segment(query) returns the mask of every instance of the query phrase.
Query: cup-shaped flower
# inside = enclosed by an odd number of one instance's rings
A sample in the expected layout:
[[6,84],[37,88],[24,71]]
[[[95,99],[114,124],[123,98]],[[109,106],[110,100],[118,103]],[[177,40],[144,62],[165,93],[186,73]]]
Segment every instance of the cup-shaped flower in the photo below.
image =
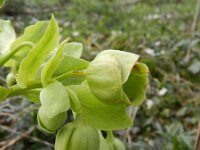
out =
[[[139,98],[140,103],[143,101],[145,96],[138,98],[138,94],[144,95],[148,81],[148,68],[140,63],[137,63],[139,56],[135,54],[131,53],[114,50],[107,50],[98,54],[95,59],[91,62],[86,70],[86,74],[87,82],[91,91],[92,91],[97,98],[103,102],[107,104],[114,104],[125,103],[130,104],[131,102],[134,106],[134,101],[138,101]],[[136,93],[135,90],[139,91],[139,94]],[[144,78],[140,78],[141,75]]]
[[141,63],[136,63],[133,67],[130,75],[127,81],[123,86],[124,91],[128,97],[134,107],[135,106],[142,104],[145,99],[146,95],[145,96],[146,89],[148,85],[149,81],[148,74],[149,76],[149,70],[147,66],[145,64]]
[[124,145],[119,139],[115,138],[114,138],[112,142],[108,142],[110,147],[110,150],[126,150],[125,146]]
[[40,98],[41,106],[38,112],[38,121],[41,128],[46,131],[51,133],[52,132],[53,132],[63,124],[66,119],[66,111],[69,109],[70,105],[68,94],[67,90],[65,88],[60,82],[56,81],[56,82],[50,84],[41,90],[40,94]]
[[121,73],[121,68],[119,64],[115,58],[111,55],[99,55],[101,56],[97,56],[90,64],[86,71],[87,75],[87,81],[89,86],[91,90],[98,98],[104,102],[109,104],[118,103],[121,101],[123,94],[122,88]]
[[99,136],[96,128],[84,123],[81,121],[75,120],[75,121],[64,126],[60,129],[56,137],[55,148],[55,150],[99,150],[100,142]]
[[106,142],[107,142],[109,146],[109,150],[126,150],[126,149],[123,143],[118,139],[114,137],[112,131],[108,131],[107,133]]
[[38,123],[41,129],[45,131],[45,132],[52,133],[56,131],[57,129],[63,125],[67,117],[67,116],[66,112],[61,113],[53,117],[49,117],[48,114],[47,115],[41,106],[40,109],[39,108],[37,119],[38,117]]

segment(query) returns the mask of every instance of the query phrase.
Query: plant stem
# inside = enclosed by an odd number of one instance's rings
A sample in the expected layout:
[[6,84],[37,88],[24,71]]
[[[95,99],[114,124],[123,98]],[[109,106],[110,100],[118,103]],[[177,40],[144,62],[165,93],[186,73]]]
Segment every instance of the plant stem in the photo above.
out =
[[14,49],[9,51],[7,51],[1,54],[0,57],[0,67],[4,65],[14,54],[18,52],[21,48],[26,47],[26,46],[31,48],[35,46],[34,45],[32,42],[27,41],[22,43]]
[[68,72],[64,74],[63,74],[60,76],[56,77],[56,80],[61,81],[68,77],[73,76],[85,76],[86,75],[84,70],[73,70],[75,71]]
[[189,62],[192,49],[192,39],[194,36],[195,30],[197,26],[199,21],[200,11],[200,0],[197,0],[195,13],[194,16],[191,28],[191,37],[190,42],[188,48],[186,52],[186,56],[185,56],[184,60],[187,64]]
[[108,142],[112,142],[114,138],[113,133],[112,131],[107,131],[107,135],[106,139]]
[[197,131],[197,134],[195,146],[195,150],[199,150],[200,148],[200,121],[199,123]]
[[[20,95],[27,92],[28,91],[33,89],[42,88],[42,84],[41,81],[35,81],[31,83],[30,83],[27,88],[21,88],[17,85],[14,85],[9,88],[12,90],[10,94],[9,93],[8,97],[19,95]],[[85,76],[85,74],[84,70],[74,70],[76,71],[72,71],[64,74],[60,76],[55,78],[56,80],[61,81],[64,79],[68,78],[66,77],[75,76]]]

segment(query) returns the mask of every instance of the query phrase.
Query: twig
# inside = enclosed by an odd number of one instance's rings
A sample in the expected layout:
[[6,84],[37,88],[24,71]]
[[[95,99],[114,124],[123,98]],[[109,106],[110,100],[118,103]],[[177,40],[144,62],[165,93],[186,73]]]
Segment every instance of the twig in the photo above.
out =
[[184,59],[184,60],[186,63],[189,62],[190,57],[192,48],[192,39],[194,35],[196,28],[197,25],[199,21],[200,11],[200,0],[197,0],[196,9],[194,16],[194,17],[191,27],[191,38],[190,43],[187,50],[186,55]]
[[200,0],[197,0],[196,10],[194,16],[194,17],[191,28],[191,35],[193,35],[195,31],[197,24],[199,20],[200,10]]
[[[140,107],[130,107],[129,112],[130,117],[134,120],[135,117],[139,108]],[[132,137],[130,131],[131,133],[131,128],[128,128],[126,131],[125,135],[125,139],[127,139],[127,143],[130,144],[131,144],[132,140]]]
[[[54,147],[54,145],[46,141],[44,141],[36,137],[33,137],[29,135],[27,135],[26,138],[28,138],[36,142],[38,142],[51,147]],[[1,125],[0,124],[0,128],[2,128],[2,129],[15,134],[19,135],[23,134],[23,133],[15,131],[5,126]],[[5,144],[4,140],[3,142],[0,143],[0,145]],[[35,128],[33,127],[32,127],[33,129]],[[0,150],[2,150],[1,148]]]
[[31,127],[28,131],[17,136],[13,139],[12,139],[5,144],[1,149],[0,147],[0,150],[4,150],[8,149],[8,148],[16,143],[20,140],[26,137],[27,137],[27,135],[31,133],[34,129],[34,127]]
[[197,137],[195,146],[195,150],[200,150],[200,121],[199,123],[197,133]]

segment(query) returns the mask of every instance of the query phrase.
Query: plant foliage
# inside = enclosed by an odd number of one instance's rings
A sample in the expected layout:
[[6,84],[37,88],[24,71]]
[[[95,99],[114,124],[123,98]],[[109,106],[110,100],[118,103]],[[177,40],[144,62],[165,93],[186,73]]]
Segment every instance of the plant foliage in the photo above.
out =
[[[10,67],[11,71],[7,80],[7,86],[0,86],[0,100],[2,101],[9,97],[19,95],[23,95],[28,98],[31,102],[40,103],[40,107],[37,116],[39,126],[44,132],[53,133],[59,130],[56,140],[56,150],[75,149],[93,150],[102,149],[101,130],[107,131],[108,133],[104,147],[111,149],[122,149],[119,147],[124,147],[123,144],[112,136],[112,130],[123,129],[132,126],[133,120],[127,113],[127,108],[142,104],[145,98],[145,91],[148,84],[148,68],[145,64],[138,62],[139,56],[132,53],[115,50],[105,50],[101,52],[90,62],[80,59],[83,49],[82,43],[70,42],[68,38],[59,44],[59,27],[53,15],[50,21],[41,21],[26,28],[24,34],[16,39],[14,30],[8,21],[1,21],[2,27],[0,34],[4,37],[4,41],[1,41],[1,49],[0,62],[1,66],[5,65]],[[73,112],[74,116],[74,120],[70,123],[64,126],[67,118],[67,112],[70,108]]]

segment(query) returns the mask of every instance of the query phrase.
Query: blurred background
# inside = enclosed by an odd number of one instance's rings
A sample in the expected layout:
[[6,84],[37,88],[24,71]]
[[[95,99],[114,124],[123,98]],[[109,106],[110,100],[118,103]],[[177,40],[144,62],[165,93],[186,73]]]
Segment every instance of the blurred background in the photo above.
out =
[[[83,58],[89,60],[93,59],[100,51],[107,49],[117,49],[132,52],[141,55],[140,60],[148,65],[150,69],[150,85],[147,92],[147,98],[143,105],[139,108],[134,122],[134,126],[127,130],[117,131],[115,133],[126,145],[128,150],[192,150],[194,147],[200,112],[200,25],[198,22],[197,0],[25,0],[7,0],[5,6],[0,12],[0,19],[10,19],[18,35],[23,34],[24,28],[40,20],[49,20],[52,13],[54,14],[60,26],[61,38],[70,37],[74,41],[84,43],[84,51]],[[43,132],[38,129],[36,116],[39,106],[27,101],[22,97],[13,97],[0,104],[0,150],[53,150],[53,147],[55,135],[50,135]],[[2,68],[0,71],[0,79],[3,85],[8,69]]]

